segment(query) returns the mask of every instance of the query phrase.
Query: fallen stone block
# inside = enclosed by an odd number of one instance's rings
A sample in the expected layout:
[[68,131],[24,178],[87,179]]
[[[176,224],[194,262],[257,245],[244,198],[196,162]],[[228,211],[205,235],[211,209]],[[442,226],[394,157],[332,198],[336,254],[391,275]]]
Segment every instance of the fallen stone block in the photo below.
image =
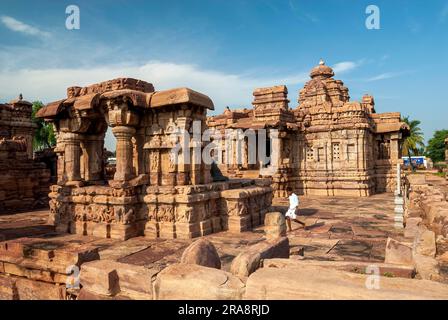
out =
[[148,269],[142,266],[137,266],[129,264],[125,264],[116,262],[116,270],[118,275],[120,291],[119,295],[124,295],[132,299],[143,300],[153,300],[153,281],[158,271]]
[[207,267],[219,269],[221,268],[221,263],[220,258],[216,249],[212,242],[206,239],[201,239],[197,240],[187,247],[183,253],[181,258],[181,262],[184,263],[195,264]]
[[88,290],[102,295],[107,295],[109,296],[117,294],[120,291],[118,283],[118,275],[113,261],[105,260],[99,260],[97,261],[89,262],[82,265],[80,275],[80,282],[82,286],[88,288]]
[[8,275],[4,275],[0,274],[0,300],[18,300],[18,297],[16,285],[16,278]]
[[17,294],[19,300],[65,300],[67,294],[65,285],[54,284],[38,281],[22,278],[17,278],[16,282]]
[[65,274],[61,274],[43,270],[26,268],[20,265],[5,262],[3,265],[4,266],[3,271],[5,273],[33,280],[46,282],[53,283],[58,283],[65,284],[68,276]]
[[243,280],[260,267],[261,262],[263,259],[278,258],[289,258],[289,241],[287,237],[283,237],[275,239],[263,241],[252,246],[251,246],[246,250],[240,253],[232,262],[230,269],[231,273],[238,276]]
[[78,297],[77,295],[77,300],[131,300],[131,298],[124,296],[117,294],[119,295],[114,296],[102,295],[95,293],[92,292],[86,289],[82,288],[79,292]]
[[65,274],[67,269],[72,266],[80,266],[82,263],[99,259],[98,246],[92,245],[88,243],[66,243],[62,240],[45,239],[35,238],[21,238],[0,243],[0,261],[6,262],[19,265],[25,268],[43,270],[56,273]]
[[439,272],[439,263],[435,258],[428,256],[420,254],[414,254],[414,262],[417,274],[421,279],[427,280],[440,281],[441,279]]
[[385,259],[385,263],[396,264],[412,265],[413,263],[412,249],[411,245],[408,245],[395,240],[389,237],[386,244]]
[[320,299],[332,300],[333,299],[356,300],[376,299],[380,300],[403,299],[445,299],[448,295],[448,286],[443,284],[432,281],[398,278],[379,277],[377,282],[373,282],[371,276],[353,273],[316,266],[304,266],[299,260],[296,266],[289,265],[283,268],[273,267],[262,267],[249,276],[246,283],[246,290],[243,298],[250,300],[277,300]]
[[414,240],[413,249],[414,254],[423,255],[431,257],[435,257],[436,252],[436,248],[435,233],[432,231],[424,229],[421,229]]
[[422,222],[422,218],[418,217],[411,217],[406,219],[406,223],[404,231],[404,234],[406,238],[412,238],[416,237],[419,231],[419,227]]
[[309,266],[316,266],[328,268],[334,270],[338,270],[351,272],[361,274],[369,273],[370,268],[374,267],[378,267],[380,276],[407,278],[414,278],[415,274],[415,267],[412,265],[400,265],[384,263],[378,263],[355,261],[329,261],[309,260],[283,259],[275,258],[273,259],[267,259],[263,261],[262,266],[263,267],[284,268],[288,266],[296,266],[300,265]]
[[139,266],[108,260],[99,260],[83,264],[81,269],[80,280],[82,287],[92,293],[104,296],[116,296],[117,294],[124,295],[129,298],[134,299],[140,299],[151,300],[153,296],[152,283],[153,279],[156,275],[156,271]]
[[436,242],[436,255],[442,255],[448,252],[448,238],[447,238],[443,236],[438,236]]
[[154,294],[155,300],[174,300],[178,299],[183,300],[236,300],[241,299],[244,289],[244,283],[237,277],[225,271],[201,266],[193,264],[181,264],[170,265],[159,273],[154,283]]
[[286,224],[285,219],[282,213],[280,212],[270,212],[265,215],[264,226],[265,224],[264,228],[265,234],[267,239],[274,239],[287,236],[286,235]]

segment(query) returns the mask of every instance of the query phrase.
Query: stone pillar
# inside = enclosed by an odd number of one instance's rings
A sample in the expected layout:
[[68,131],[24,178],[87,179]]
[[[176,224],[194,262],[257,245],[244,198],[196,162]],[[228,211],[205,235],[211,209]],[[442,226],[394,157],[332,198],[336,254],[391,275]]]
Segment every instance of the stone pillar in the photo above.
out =
[[103,162],[104,140],[104,134],[101,135],[87,136],[85,140],[86,157],[85,166],[85,180],[92,181],[97,181],[102,179],[103,169]]
[[201,173],[202,151],[202,142],[200,141],[193,141],[192,143],[191,156],[192,156],[191,163],[191,170],[190,172],[191,182],[194,186],[195,185],[203,183],[201,177]]
[[390,142],[390,157],[391,161],[394,165],[395,162],[396,164],[399,159],[400,154],[399,149],[399,142],[398,137],[394,136],[392,136]]
[[143,144],[144,146],[145,133],[144,128],[138,130],[135,136],[135,141],[133,157],[133,165],[135,169],[137,175],[144,174],[146,170],[144,163]]
[[112,128],[112,131],[117,140],[116,151],[116,172],[114,176],[114,180],[123,181],[132,179],[135,175],[133,167],[133,149],[132,138],[136,131],[135,128],[126,126],[117,126]]
[[394,210],[395,214],[394,219],[396,228],[403,228],[404,216],[404,200],[402,195],[401,186],[401,165],[398,163],[396,166],[396,175],[397,187],[395,193],[395,208]]
[[270,212],[265,215],[264,223],[264,227],[265,235],[268,240],[272,240],[277,239],[283,237],[285,237],[287,231],[285,219],[282,213],[278,212]]
[[80,135],[75,133],[64,133],[65,149],[65,166],[67,179],[69,182],[74,181],[81,181],[80,166],[81,149],[80,144]]
[[186,185],[190,184],[190,178],[189,174],[190,168],[190,145],[189,135],[187,129],[187,118],[178,118],[177,120],[179,131],[179,141],[178,141],[180,148],[177,159],[177,173],[176,180],[178,185]]

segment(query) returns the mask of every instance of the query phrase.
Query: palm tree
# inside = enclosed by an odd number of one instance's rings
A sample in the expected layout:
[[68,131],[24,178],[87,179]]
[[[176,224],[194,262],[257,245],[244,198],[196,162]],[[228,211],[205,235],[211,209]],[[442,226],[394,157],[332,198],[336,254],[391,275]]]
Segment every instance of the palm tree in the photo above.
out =
[[414,169],[411,160],[411,154],[418,155],[424,147],[424,140],[423,133],[420,127],[421,121],[417,120],[410,120],[408,115],[401,120],[408,125],[410,129],[410,133],[408,137],[404,141],[402,145],[402,154],[409,157],[409,163],[413,171]]
[[32,108],[32,118],[33,122],[37,125],[37,128],[33,140],[33,150],[40,150],[54,146],[56,143],[56,141],[52,125],[44,122],[44,120],[36,117],[36,113],[44,106],[42,102],[38,101],[34,101]]

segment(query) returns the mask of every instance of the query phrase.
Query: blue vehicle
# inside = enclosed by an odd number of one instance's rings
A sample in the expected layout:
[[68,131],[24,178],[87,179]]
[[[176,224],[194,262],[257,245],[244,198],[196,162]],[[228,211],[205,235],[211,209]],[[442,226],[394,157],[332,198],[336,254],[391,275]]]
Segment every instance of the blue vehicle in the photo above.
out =
[[[426,169],[427,165],[427,161],[425,156],[411,156],[411,162],[414,167],[419,167],[424,166]],[[408,167],[410,163],[410,161],[409,157],[402,157],[403,163],[405,167]]]

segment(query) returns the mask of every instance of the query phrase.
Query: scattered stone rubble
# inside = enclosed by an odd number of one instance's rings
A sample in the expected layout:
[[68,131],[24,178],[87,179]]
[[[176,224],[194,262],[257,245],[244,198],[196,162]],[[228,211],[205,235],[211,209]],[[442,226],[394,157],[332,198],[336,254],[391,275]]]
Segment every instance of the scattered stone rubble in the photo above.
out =
[[427,176],[423,174],[411,174],[406,177],[405,192],[405,213],[404,217],[405,223],[404,235],[405,237],[404,241],[397,241],[393,239],[388,239],[386,250],[386,262],[407,265],[411,265],[415,266],[418,278],[443,282],[448,283],[448,275],[447,271],[448,261],[448,237],[448,219],[447,192],[448,190],[446,180],[433,176]]
[[[356,200],[339,199],[343,205],[335,206],[335,198],[324,203],[322,198],[314,199],[323,209],[317,213],[319,218],[308,218],[307,223],[310,227],[305,231],[293,223],[293,232],[285,235],[285,223],[282,215],[277,212],[267,212],[265,219],[266,226],[264,236],[260,232],[262,228],[238,234],[227,232],[211,234],[197,240],[189,239],[153,239],[138,237],[125,241],[88,236],[51,233],[31,238],[10,239],[2,243],[0,255],[0,291],[2,299],[216,299],[311,299],[445,299],[447,295],[447,285],[433,281],[415,279],[416,269],[414,265],[395,261],[387,262],[378,250],[384,251],[387,242],[377,238],[378,231],[361,228],[355,223],[365,221],[380,223],[387,232],[381,238],[389,234],[412,250],[413,243],[404,238],[404,229],[394,230],[393,225],[393,196],[388,196],[390,204],[385,206],[376,202],[384,202],[387,196],[373,196],[373,201],[359,200],[359,211],[363,208],[369,212],[362,220],[345,215],[349,221],[353,221],[352,229],[357,231],[351,234],[343,229],[338,213],[346,211]],[[371,290],[366,287],[372,265],[378,268],[381,288]],[[379,243],[362,256],[357,256],[362,239],[371,243]],[[367,220],[367,216],[388,209],[388,216]],[[302,244],[302,255],[290,255],[297,248],[297,242]],[[67,283],[75,285],[78,279],[81,289],[67,288]],[[308,212],[309,200],[303,199],[304,214]],[[220,269],[216,268],[215,251],[219,253]],[[336,216],[329,216],[328,208],[335,208]],[[337,250],[352,250],[347,247],[351,242],[354,247],[352,253]],[[323,221],[330,226],[322,226],[316,219]],[[418,252],[427,253],[431,251],[419,248]],[[426,243],[425,235],[420,243]],[[213,257],[204,261],[201,257]]]

